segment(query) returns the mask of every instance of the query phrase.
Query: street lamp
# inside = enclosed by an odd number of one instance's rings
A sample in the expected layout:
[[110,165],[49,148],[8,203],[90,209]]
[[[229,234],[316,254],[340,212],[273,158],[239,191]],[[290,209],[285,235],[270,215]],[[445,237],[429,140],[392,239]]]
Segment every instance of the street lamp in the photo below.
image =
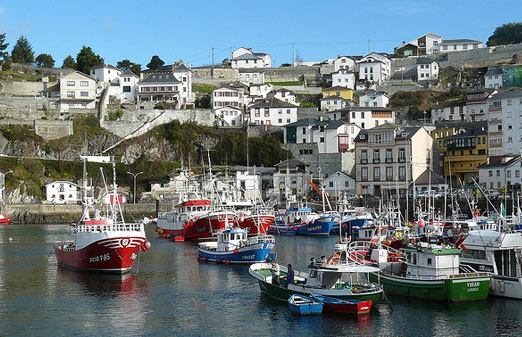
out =
[[6,175],[13,172],[14,171],[10,170],[6,172],[5,173],[0,171],[0,172],[2,175],[2,180],[3,180],[1,189],[0,194],[0,199],[1,204],[5,204],[4,192],[6,188],[5,187],[5,179]]
[[134,186],[133,201],[134,205],[136,202],[136,180],[137,176],[143,173],[144,172],[139,172],[135,174],[131,172],[126,172],[129,174],[133,176],[134,182]]

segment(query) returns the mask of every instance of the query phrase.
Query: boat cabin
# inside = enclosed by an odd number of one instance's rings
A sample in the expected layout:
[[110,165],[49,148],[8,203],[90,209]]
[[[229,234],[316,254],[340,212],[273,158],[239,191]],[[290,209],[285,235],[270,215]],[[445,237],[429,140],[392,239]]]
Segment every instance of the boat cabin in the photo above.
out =
[[470,266],[479,271],[490,272],[501,276],[517,278],[522,276],[522,235],[519,233],[501,233],[497,231],[489,230],[471,231],[463,243],[466,248],[462,253],[462,263]]
[[187,201],[177,205],[176,210],[178,214],[197,212],[210,212],[211,208],[211,201],[209,200],[190,200],[192,201]]
[[459,260],[460,250],[443,248],[439,246],[440,247],[430,247],[426,248],[414,247],[409,247],[401,249],[401,252],[405,255],[407,264],[406,275],[408,277],[436,278],[447,277],[452,275],[459,274]]
[[229,229],[217,234],[217,248],[224,247],[224,250],[232,250],[241,246],[241,243],[248,240],[248,231],[244,229],[236,228],[232,228],[234,229]]

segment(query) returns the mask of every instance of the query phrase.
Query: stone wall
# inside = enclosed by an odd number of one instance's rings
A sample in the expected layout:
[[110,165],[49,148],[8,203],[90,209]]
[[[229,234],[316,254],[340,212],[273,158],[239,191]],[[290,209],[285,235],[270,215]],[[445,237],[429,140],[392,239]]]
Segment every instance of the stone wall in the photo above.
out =
[[233,81],[237,81],[239,78],[239,73],[238,69],[226,68],[214,68],[212,77],[212,70],[209,66],[204,68],[191,68],[193,81],[195,83],[202,83],[196,80],[201,79],[212,79],[216,81],[226,81],[228,82]]
[[53,75],[59,78],[60,77],[68,74],[74,71],[73,69],[65,68],[38,68],[33,66],[25,65],[26,64],[11,63],[11,69],[12,71],[21,73],[38,75],[43,77],[44,76]]
[[11,96],[40,96],[40,92],[44,89],[44,85],[52,86],[57,83],[51,83],[51,84],[40,82],[13,81],[0,81],[1,94]]
[[35,120],[28,120],[6,119],[0,119],[0,125],[17,125],[33,127],[36,134],[40,136],[46,140],[58,139],[62,137],[68,136],[73,134],[73,121],[47,120],[43,120],[39,119]]

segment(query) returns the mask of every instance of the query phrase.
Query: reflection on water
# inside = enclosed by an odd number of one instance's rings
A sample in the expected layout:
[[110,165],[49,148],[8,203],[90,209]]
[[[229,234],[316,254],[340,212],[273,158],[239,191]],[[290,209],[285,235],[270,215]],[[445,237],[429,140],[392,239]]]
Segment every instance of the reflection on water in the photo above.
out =
[[[393,307],[383,304],[376,304],[371,314],[358,317],[327,313],[317,317],[302,317],[292,313],[285,302],[277,301],[260,294],[258,283],[249,275],[247,266],[206,264],[197,262],[197,244],[189,242],[175,243],[156,238],[151,226],[147,230],[153,249],[139,256],[133,273],[122,276],[82,273],[58,267],[52,250],[54,242],[70,239],[70,227],[57,225],[53,226],[11,226],[0,229],[0,335],[108,335],[117,336],[140,335],[301,335],[358,335],[362,336],[379,335],[451,336],[458,335],[518,335],[522,325],[522,302],[494,298],[484,302],[458,304],[434,303],[389,296]],[[336,238],[288,237],[277,237],[276,249],[280,263],[291,263],[299,270],[304,270],[311,256],[329,255]]]

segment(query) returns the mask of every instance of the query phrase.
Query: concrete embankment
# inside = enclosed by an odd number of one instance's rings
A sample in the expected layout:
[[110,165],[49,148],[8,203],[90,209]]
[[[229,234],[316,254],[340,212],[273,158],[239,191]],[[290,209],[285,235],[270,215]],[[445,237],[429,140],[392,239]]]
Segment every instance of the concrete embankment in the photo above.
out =
[[[77,204],[71,205],[32,204],[10,204],[3,205],[1,209],[3,214],[11,217],[12,224],[51,224],[77,222],[80,218],[82,214],[82,206]],[[156,203],[141,203],[137,204],[123,204],[122,209],[125,220],[128,222],[141,219],[144,217],[156,216],[157,206],[159,211],[165,211],[169,210],[169,204],[163,203],[156,205]]]

